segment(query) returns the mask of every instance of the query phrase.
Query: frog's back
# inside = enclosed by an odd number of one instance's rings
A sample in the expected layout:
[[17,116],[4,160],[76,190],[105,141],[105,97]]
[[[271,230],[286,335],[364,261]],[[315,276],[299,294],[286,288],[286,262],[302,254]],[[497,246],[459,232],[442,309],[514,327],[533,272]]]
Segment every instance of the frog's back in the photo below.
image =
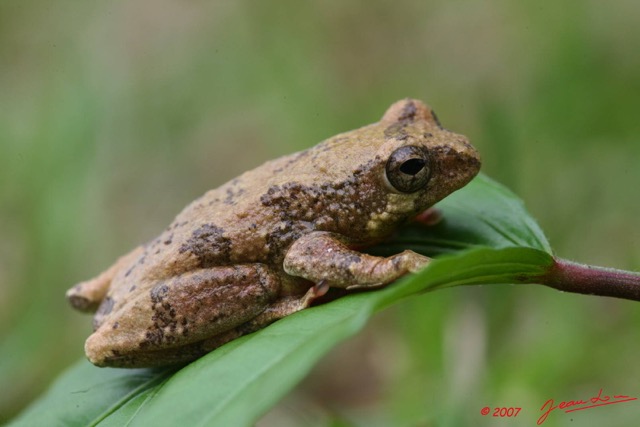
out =
[[153,276],[171,276],[198,268],[256,262],[280,264],[288,247],[303,234],[318,229],[343,233],[366,225],[366,218],[359,221],[361,211],[383,210],[384,204],[383,195],[376,195],[367,180],[356,180],[357,170],[341,167],[342,163],[352,163],[332,160],[338,151],[345,151],[340,156],[354,155],[348,150],[339,150],[347,142],[344,135],[338,135],[309,149],[270,161],[206,193],[186,207],[160,236],[146,245],[145,253],[141,257],[148,266],[147,273]]
[[[295,164],[297,159],[306,155],[304,151],[267,162],[208,192],[188,205],[159,236],[145,245],[143,253],[120,276],[118,281],[126,286],[142,277],[159,279],[195,269],[239,263],[262,262],[273,262],[282,257],[281,252],[291,239],[280,235],[281,241],[274,237],[284,217],[277,207],[270,209],[263,205],[274,189],[292,180],[288,173],[282,173]],[[306,226],[297,225],[288,230],[290,236],[299,236]]]

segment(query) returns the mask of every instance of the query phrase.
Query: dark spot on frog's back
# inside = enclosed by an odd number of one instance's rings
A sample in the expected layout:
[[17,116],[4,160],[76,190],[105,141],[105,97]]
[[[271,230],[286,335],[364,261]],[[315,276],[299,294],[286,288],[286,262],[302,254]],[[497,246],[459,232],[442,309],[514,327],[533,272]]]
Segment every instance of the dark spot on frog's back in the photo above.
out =
[[406,130],[407,125],[416,120],[418,113],[418,109],[413,101],[410,101],[405,104],[396,121],[389,126],[384,131],[384,135],[386,139],[406,140],[409,136]]
[[195,230],[190,237],[179,249],[179,253],[190,252],[198,258],[201,267],[205,268],[217,265],[227,264],[230,262],[231,248],[232,245],[231,240],[223,235],[225,230],[211,223],[203,225]]
[[134,271],[137,264],[135,264],[131,266],[125,273],[125,277],[127,277]]
[[233,187],[231,188],[227,188],[226,193],[226,197],[223,202],[224,204],[229,205],[234,205],[237,203],[237,199],[241,197],[245,192],[245,188],[234,189]]
[[107,296],[100,305],[98,310],[97,311],[96,315],[103,316],[110,314],[114,306],[114,301],[111,297]]
[[303,225],[295,223],[289,220],[284,229],[277,229],[267,234],[266,239],[266,245],[268,253],[268,260],[273,263],[280,263],[284,256],[286,249],[304,233],[305,229]]
[[267,191],[267,192],[261,195],[260,200],[261,204],[266,207],[270,207],[276,204],[278,201],[283,200],[281,188],[277,185],[272,185]]
[[310,151],[310,149],[306,149],[308,150],[301,151],[297,153],[290,155],[287,161],[279,167],[273,169],[273,173],[278,174],[286,170],[292,165],[294,164],[302,158],[308,155]]
[[[169,285],[165,284],[160,284],[153,287],[150,291],[151,309],[153,313],[151,318],[153,325],[149,327],[145,334],[145,338],[140,344],[140,348],[145,348],[151,346],[158,346],[163,343],[171,343],[176,339],[173,335],[178,327],[178,319],[176,319],[176,311],[170,302],[170,298],[167,297],[171,289]],[[186,324],[186,321],[181,324]]]
[[151,289],[150,294],[151,302],[154,304],[161,303],[164,298],[168,292],[169,291],[169,287],[165,284],[159,284],[161,285],[157,285]]
[[435,111],[432,110],[431,113],[431,115],[433,119],[438,127],[438,128],[443,129],[443,128],[435,112]]
[[115,305],[115,301],[112,297],[108,296],[104,298],[104,299],[100,305],[94,317],[93,326],[95,331],[101,326],[104,321],[105,317],[109,315],[112,311]]
[[286,162],[285,167],[289,167],[290,166],[309,154],[310,150],[311,149],[307,149],[299,152],[294,155]]
[[404,140],[408,138],[408,134],[406,130],[407,121],[402,121],[391,124],[384,131],[384,135],[386,139],[391,139]]
[[400,121],[408,120],[411,121],[415,120],[417,109],[414,102],[410,101],[405,104],[401,113],[398,119]]
[[140,341],[139,347],[143,349],[150,346],[159,346],[163,342],[164,334],[164,330],[158,328],[148,330],[145,334],[145,338],[141,343]]

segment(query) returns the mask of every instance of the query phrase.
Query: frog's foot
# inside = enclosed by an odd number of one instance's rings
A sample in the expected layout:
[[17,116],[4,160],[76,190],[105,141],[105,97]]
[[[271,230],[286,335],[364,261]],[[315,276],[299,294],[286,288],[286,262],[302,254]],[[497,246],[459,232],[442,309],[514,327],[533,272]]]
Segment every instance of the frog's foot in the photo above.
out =
[[82,282],[69,289],[66,293],[66,298],[75,309],[85,312],[95,312],[106,295],[112,280],[119,271],[129,264],[141,254],[144,250],[141,245],[129,253],[119,258],[113,265],[96,277],[87,281]]
[[443,215],[441,210],[434,207],[431,207],[419,214],[414,218],[414,221],[420,224],[427,226],[432,226],[437,224],[442,221]]
[[312,302],[319,298],[323,296],[329,291],[330,287],[328,280],[321,280],[309,289],[309,290],[302,299],[302,302],[306,308],[307,307],[310,306]]
[[313,286],[301,297],[286,297],[269,307],[262,313],[246,325],[253,324],[263,325],[261,327],[301,310],[309,307],[314,301],[327,293],[330,288],[329,284],[326,280],[322,280]]

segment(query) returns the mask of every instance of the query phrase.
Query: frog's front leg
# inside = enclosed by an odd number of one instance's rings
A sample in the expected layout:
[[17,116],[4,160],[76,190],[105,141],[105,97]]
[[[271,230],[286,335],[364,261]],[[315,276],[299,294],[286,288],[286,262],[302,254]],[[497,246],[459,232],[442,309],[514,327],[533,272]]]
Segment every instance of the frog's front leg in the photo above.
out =
[[337,287],[349,289],[377,287],[389,283],[410,272],[415,272],[429,263],[430,259],[410,250],[388,257],[379,257],[366,254],[351,249],[342,240],[339,235],[326,232],[313,232],[302,237],[293,244],[287,253],[284,262],[284,269],[288,274],[301,277],[317,283],[327,283],[332,287]]

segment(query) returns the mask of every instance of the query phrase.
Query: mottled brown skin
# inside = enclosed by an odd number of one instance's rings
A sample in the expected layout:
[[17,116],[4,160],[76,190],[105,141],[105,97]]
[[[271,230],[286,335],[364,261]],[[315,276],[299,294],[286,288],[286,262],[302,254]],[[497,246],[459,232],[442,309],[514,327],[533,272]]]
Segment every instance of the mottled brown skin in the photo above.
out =
[[[393,104],[378,123],[335,136],[307,150],[268,162],[207,193],[186,207],[160,236],[119,259],[113,266],[94,279],[79,284],[67,291],[67,298],[76,309],[95,312],[94,333],[86,340],[85,351],[90,361],[98,366],[139,367],[159,366],[190,361],[237,337],[264,327],[275,320],[304,308],[330,287],[367,288],[383,285],[424,266],[430,259],[410,251],[386,258],[367,255],[354,250],[375,243],[449,194],[465,185],[477,174],[480,166],[479,156],[465,137],[442,128],[431,109],[419,101],[408,99]],[[404,184],[395,184],[394,177]]]

